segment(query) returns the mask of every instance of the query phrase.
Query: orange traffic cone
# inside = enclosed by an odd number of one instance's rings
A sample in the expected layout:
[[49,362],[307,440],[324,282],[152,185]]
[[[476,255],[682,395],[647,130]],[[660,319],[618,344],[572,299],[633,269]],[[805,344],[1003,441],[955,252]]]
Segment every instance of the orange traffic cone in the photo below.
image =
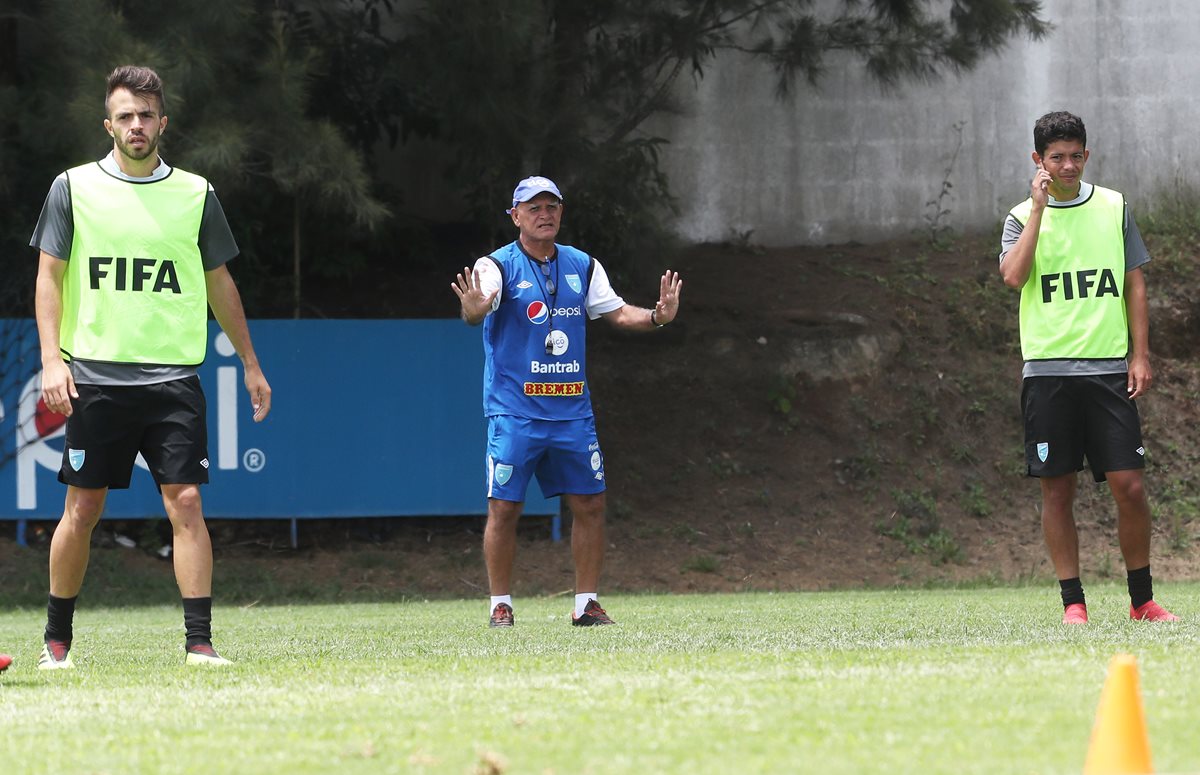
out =
[[1132,655],[1118,654],[1112,659],[1100,700],[1083,771],[1084,775],[1129,775],[1153,772],[1150,750],[1139,685],[1136,660]]

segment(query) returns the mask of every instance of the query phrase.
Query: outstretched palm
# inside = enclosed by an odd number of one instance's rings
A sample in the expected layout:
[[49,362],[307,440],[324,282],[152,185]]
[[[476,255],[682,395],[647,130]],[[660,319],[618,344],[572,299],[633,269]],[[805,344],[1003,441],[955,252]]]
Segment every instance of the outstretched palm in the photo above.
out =
[[477,323],[483,319],[491,308],[493,302],[499,290],[495,290],[485,296],[480,286],[480,278],[478,270],[474,270],[464,267],[463,271],[457,275],[455,282],[451,284],[452,289],[459,298],[464,319],[470,323]]
[[657,323],[664,324],[671,322],[677,316],[681,295],[683,282],[679,277],[678,273],[667,270],[660,280],[660,295],[655,307],[654,318]]

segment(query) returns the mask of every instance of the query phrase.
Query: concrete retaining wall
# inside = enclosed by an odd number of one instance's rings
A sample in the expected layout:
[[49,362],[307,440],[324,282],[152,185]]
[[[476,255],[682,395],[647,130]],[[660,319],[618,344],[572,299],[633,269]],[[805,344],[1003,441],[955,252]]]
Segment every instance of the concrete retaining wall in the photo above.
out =
[[994,228],[1010,206],[1026,196],[1032,172],[1032,123],[1048,110],[1066,109],[1082,116],[1089,130],[1087,180],[1121,190],[1136,207],[1179,184],[1200,185],[1200,46],[1200,3],[1178,0],[1148,3],[1131,0],[1047,0],[1042,11],[1056,29],[1041,43],[1020,39],[969,74],[932,84],[903,85],[898,92],[887,94],[867,79],[860,64],[848,57],[829,59],[829,71],[818,91],[801,84],[789,102],[776,99],[774,74],[768,66],[736,54],[723,54],[697,87],[689,80],[678,84],[683,115],[656,118],[647,130],[671,140],[662,157],[682,211],[674,227],[686,241],[727,241],[751,231],[750,240],[763,245],[817,244],[885,239],[924,230],[958,139],[953,125],[962,121],[962,150],[948,177],[953,186],[944,222],[958,231]]

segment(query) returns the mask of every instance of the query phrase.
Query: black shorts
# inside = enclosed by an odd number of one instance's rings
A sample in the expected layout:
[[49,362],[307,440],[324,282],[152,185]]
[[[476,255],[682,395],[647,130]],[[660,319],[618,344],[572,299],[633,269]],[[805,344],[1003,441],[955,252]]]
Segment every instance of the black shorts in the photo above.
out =
[[1036,477],[1055,477],[1082,470],[1085,456],[1096,482],[1104,482],[1106,472],[1144,468],[1144,452],[1139,415],[1134,401],[1128,398],[1126,374],[1105,374],[1067,377],[1028,377],[1023,380],[1022,405],[1025,422],[1025,444],[1028,475]]
[[129,488],[135,457],[141,452],[157,484],[204,484],[208,482],[206,403],[198,376],[149,385],[124,386],[76,385],[79,397],[72,400],[73,412],[67,423],[63,462],[58,477],[61,482],[78,487],[124,489]]

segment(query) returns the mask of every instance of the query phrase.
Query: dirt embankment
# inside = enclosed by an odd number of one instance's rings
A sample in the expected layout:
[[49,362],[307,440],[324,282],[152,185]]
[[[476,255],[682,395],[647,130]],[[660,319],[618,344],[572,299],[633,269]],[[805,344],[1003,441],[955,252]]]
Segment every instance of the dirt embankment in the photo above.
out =
[[[625,591],[781,590],[976,581],[1052,580],[1040,533],[1037,484],[1023,476],[1016,296],[998,280],[995,245],[984,239],[963,239],[941,251],[919,241],[778,250],[701,245],[673,259],[686,282],[679,320],[652,335],[623,335],[595,322],[590,330],[589,370],[609,483],[609,549],[604,588]],[[486,593],[478,519],[302,523],[300,551],[288,550],[284,526],[213,525],[220,575],[242,579],[271,596],[297,592],[315,597],[474,596]],[[1190,257],[1152,263],[1148,269],[1156,385],[1141,405],[1150,466],[1147,481],[1155,511],[1154,566],[1158,578],[1200,577],[1200,455],[1193,435],[1198,421],[1200,307],[1186,290],[1195,286]],[[521,531],[515,592],[520,595],[566,593],[574,586],[569,543],[552,544],[546,520],[530,519]],[[1123,577],[1109,493],[1081,478],[1078,513],[1086,578]],[[148,573],[170,573],[166,565],[146,555],[122,568],[144,564]],[[630,302],[647,304],[651,287],[619,289]]]

